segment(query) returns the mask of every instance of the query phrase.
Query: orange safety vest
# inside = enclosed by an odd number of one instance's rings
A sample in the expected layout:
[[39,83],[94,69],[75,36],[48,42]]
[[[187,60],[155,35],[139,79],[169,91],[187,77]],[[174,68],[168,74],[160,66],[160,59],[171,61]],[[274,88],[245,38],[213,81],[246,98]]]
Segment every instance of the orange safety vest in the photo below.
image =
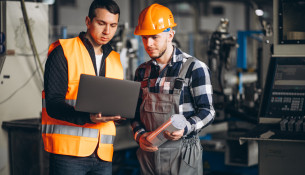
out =
[[[43,90],[42,95],[42,136],[45,150],[50,153],[66,155],[83,157],[91,155],[98,145],[97,154],[100,159],[111,162],[113,155],[113,143],[116,133],[114,122],[110,122],[94,124],[77,125],[68,122],[55,119],[49,116],[46,111],[45,100],[45,95]],[[61,39],[50,45],[48,55],[59,45],[61,45],[68,65],[68,88],[65,99],[66,103],[74,106],[76,101],[80,76],[82,74],[95,75],[94,67],[88,51],[79,37],[69,39]],[[120,57],[118,53],[114,51],[112,51],[105,60],[106,64],[105,76],[110,78],[123,79],[123,69],[120,61]]]

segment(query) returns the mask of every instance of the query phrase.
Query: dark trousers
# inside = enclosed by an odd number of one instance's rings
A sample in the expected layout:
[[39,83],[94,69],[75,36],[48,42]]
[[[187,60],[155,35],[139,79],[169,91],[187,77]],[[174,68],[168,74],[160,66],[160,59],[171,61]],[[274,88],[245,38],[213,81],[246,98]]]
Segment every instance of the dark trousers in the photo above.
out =
[[94,154],[88,157],[80,157],[68,156],[64,155],[50,154],[50,175],[112,175],[112,162],[110,162],[104,161],[100,159]]

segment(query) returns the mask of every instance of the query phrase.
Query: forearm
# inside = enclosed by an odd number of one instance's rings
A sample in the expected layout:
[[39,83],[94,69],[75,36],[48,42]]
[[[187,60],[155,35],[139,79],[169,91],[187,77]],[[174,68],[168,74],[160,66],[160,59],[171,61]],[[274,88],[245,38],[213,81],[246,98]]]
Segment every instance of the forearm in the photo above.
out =
[[187,121],[186,127],[184,133],[184,135],[187,135],[191,133],[196,133],[196,134],[200,132],[203,128],[207,126],[211,123],[213,122],[214,118],[215,110],[214,112],[213,106],[208,107],[210,108],[206,108],[198,109],[198,111],[194,116],[190,117]]
[[139,142],[140,136],[144,134],[145,133],[146,133],[145,127],[144,126],[139,119],[139,115],[137,118],[136,116],[134,120],[131,120],[131,125],[133,132],[133,134],[135,141]]
[[57,101],[56,97],[55,99],[51,100],[46,100],[46,109],[49,116],[56,119],[79,125],[83,125],[87,123],[91,123],[90,116],[90,114],[85,112],[83,112],[75,111],[74,107],[68,104],[63,101]]
[[191,78],[189,84],[190,89],[190,93],[192,97],[192,107],[194,112],[192,116],[188,119],[186,130],[184,134],[186,135],[192,133],[192,132],[198,134],[201,130],[203,128],[210,124],[214,119],[215,113],[213,106],[212,102],[213,104],[212,96],[213,92],[211,83],[210,78],[210,73],[208,68],[204,63],[196,62],[195,66],[193,68]]
[[49,56],[45,67],[44,82],[44,87],[46,98],[46,109],[49,116],[56,119],[80,125],[90,122],[90,117],[89,113],[75,111],[74,107],[70,105],[65,102],[65,97],[68,87],[68,71],[67,62],[64,56],[63,51],[61,46],[56,47]]

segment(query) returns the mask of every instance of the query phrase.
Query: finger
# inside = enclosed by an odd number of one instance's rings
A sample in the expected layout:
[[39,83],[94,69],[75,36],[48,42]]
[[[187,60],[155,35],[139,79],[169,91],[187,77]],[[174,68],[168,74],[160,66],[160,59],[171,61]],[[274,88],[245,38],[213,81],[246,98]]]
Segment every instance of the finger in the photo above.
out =
[[111,121],[116,120],[120,120],[122,118],[119,116],[114,116],[110,117],[106,117],[106,120]]
[[164,133],[164,137],[169,140],[173,140],[172,139],[169,135],[165,134]]
[[180,134],[181,133],[174,132],[170,134],[173,136],[179,136]]
[[110,121],[114,121],[119,120],[122,118],[120,116],[116,116],[112,117],[108,116],[107,117],[103,117],[99,118],[101,122],[102,121],[106,122]]
[[158,148],[151,148],[147,150],[150,152],[154,152],[158,150]]
[[175,137],[171,140],[179,140],[181,138],[179,137]]
[[152,152],[154,152],[158,150],[158,148],[156,147],[151,147],[143,145],[140,145],[141,149],[145,151]]
[[164,131],[164,136],[166,137],[170,137],[171,135],[172,134],[168,131]]

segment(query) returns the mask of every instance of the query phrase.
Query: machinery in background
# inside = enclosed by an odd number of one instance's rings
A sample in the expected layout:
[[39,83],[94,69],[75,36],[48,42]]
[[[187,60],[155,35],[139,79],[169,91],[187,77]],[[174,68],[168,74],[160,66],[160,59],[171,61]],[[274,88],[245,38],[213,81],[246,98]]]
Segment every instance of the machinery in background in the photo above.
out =
[[124,75],[125,79],[132,80],[133,80],[134,76],[135,70],[139,64],[138,63],[138,55],[137,55],[139,48],[138,40],[137,39],[130,36],[129,37],[129,32],[128,23],[126,23],[122,25],[119,25],[117,35],[115,35],[110,44],[114,47],[114,50],[121,54],[120,55],[120,56],[122,64],[124,71]]
[[[271,31],[264,28],[263,30],[243,31],[238,31],[237,38],[228,32],[229,26],[229,20],[222,18],[215,32],[213,32],[209,44],[208,57],[209,67],[211,71],[211,80],[213,85],[214,95],[214,105],[216,112],[215,122],[220,122],[226,120],[232,116],[237,117],[250,122],[255,123],[257,119],[260,98],[263,85],[260,80],[265,77],[265,73],[261,68],[262,65],[269,61],[263,60],[263,51],[265,46],[270,46],[270,42],[268,45],[264,45],[263,41],[266,41],[266,33],[270,35]],[[249,44],[252,44],[252,50],[247,49]],[[236,55],[234,52],[230,53],[233,49],[237,49]],[[265,28],[270,29],[270,25]],[[252,39],[250,43],[248,37]],[[270,49],[267,50],[270,54]],[[231,59],[235,57],[238,59]]]
[[[215,120],[213,126],[226,126],[225,130],[210,133],[212,140],[201,140],[202,144],[209,145],[211,149],[206,150],[208,155],[211,154],[211,157],[217,156],[214,152],[216,150],[224,154],[219,154],[220,158],[224,160],[224,167],[215,171],[241,173],[242,169],[246,170],[248,174],[257,174],[258,154],[258,144],[254,141],[240,146],[238,139],[249,130],[255,127],[258,113],[261,94],[261,90],[263,86],[260,79],[264,77],[265,72],[261,69],[261,65],[269,61],[262,58],[268,57],[264,52],[270,54],[270,48],[266,49],[270,44],[265,45],[263,41],[267,41],[266,33],[270,34],[270,31],[266,32],[265,27],[261,30],[243,31],[237,31],[237,38],[229,33],[229,19],[221,19],[219,24],[216,29],[212,34],[210,40],[208,54],[208,61],[211,74],[211,78],[214,94],[213,99],[216,112]],[[213,161],[213,158],[207,158],[206,163]],[[218,150],[217,146],[223,148]]]
[[[213,87],[214,95],[214,105],[216,112],[216,116],[215,121],[221,121],[226,118],[224,110],[229,102],[232,101],[232,89],[228,89],[225,82],[225,77],[226,73],[230,71],[231,65],[230,66],[231,61],[230,56],[231,49],[237,47],[237,42],[236,38],[228,33],[229,25],[229,20],[222,18],[215,32],[212,33],[209,45],[208,56],[209,67],[211,72],[211,79]],[[230,92],[227,91],[230,90]]]

